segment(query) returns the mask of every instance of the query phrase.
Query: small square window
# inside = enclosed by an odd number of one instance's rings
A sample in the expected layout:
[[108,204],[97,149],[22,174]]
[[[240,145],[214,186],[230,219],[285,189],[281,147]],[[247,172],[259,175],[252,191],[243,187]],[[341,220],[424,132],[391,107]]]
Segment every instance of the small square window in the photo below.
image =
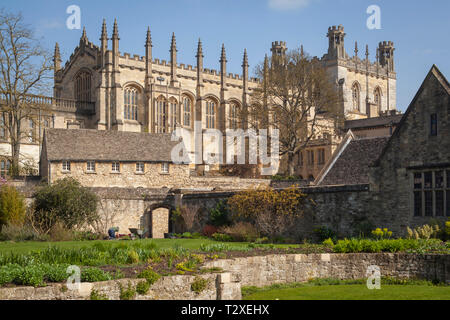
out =
[[68,161],[63,161],[62,166],[62,170],[65,172],[70,172],[71,170],[71,163]]
[[113,162],[112,165],[112,172],[117,173],[121,172],[120,171],[120,163],[118,162]]
[[87,171],[90,172],[95,172],[95,162],[93,161],[88,161],[87,164]]
[[162,163],[161,166],[161,172],[164,173],[169,173],[169,163]]
[[140,162],[136,163],[136,172],[139,173],[144,173],[145,169],[145,166],[143,162]]

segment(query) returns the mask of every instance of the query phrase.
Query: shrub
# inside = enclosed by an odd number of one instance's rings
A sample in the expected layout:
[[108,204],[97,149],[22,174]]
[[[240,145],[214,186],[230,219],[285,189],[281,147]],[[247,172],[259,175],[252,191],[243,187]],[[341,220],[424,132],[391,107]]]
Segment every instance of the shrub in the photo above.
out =
[[154,284],[161,276],[156,272],[151,269],[151,267],[150,267],[145,270],[141,272],[138,276],[138,278],[146,279],[150,286]]
[[74,235],[72,231],[65,228],[63,224],[60,222],[56,222],[52,227],[49,232],[49,236],[51,241],[56,241],[54,242],[63,241],[69,241],[74,240]]
[[228,199],[228,204],[232,212],[236,214],[237,218],[242,218],[252,222],[258,232],[271,238],[284,235],[292,226],[295,220],[304,214],[303,208],[306,199],[306,195],[302,193],[297,187],[294,186],[280,191],[275,190],[270,187],[256,189],[240,192]]
[[225,201],[220,201],[216,206],[216,207],[210,210],[210,221],[213,226],[218,227],[229,225],[231,221],[230,220],[228,209]]
[[[93,223],[98,218],[97,211],[97,205],[98,199],[96,195],[87,188],[84,187],[76,180],[71,177],[56,181],[54,184],[41,186],[34,195],[34,212],[37,213],[35,218],[38,219],[52,220],[54,225],[59,220],[67,230]],[[53,219],[53,214],[57,219]],[[51,212],[52,216],[48,216]],[[43,221],[48,223],[50,221]]]
[[198,294],[205,290],[209,282],[208,279],[205,279],[197,276],[194,280],[191,285],[191,290],[197,293]]
[[330,247],[334,246],[334,243],[332,239],[330,238],[329,238],[325,240],[324,239],[323,244],[327,246],[332,246]]
[[119,282],[120,296],[120,300],[133,300],[136,294],[136,291],[132,286],[130,282],[128,282],[128,285],[126,289],[124,289],[122,285]]
[[150,285],[148,281],[142,281],[138,283],[136,287],[136,292],[139,294],[143,295],[147,294],[150,288]]
[[213,235],[213,234],[217,233],[218,229],[216,226],[210,225],[205,225],[202,231],[202,234],[207,237],[211,238]]
[[25,219],[26,207],[24,197],[19,193],[15,187],[7,185],[2,185],[0,188],[0,230],[3,225],[10,224],[22,226]]
[[90,296],[90,300],[109,300],[108,296],[105,294],[103,294],[99,293],[99,291],[95,289],[92,289]]
[[91,268],[87,268],[82,270],[81,275],[81,281],[84,282],[94,282],[107,281],[112,279],[111,275],[108,273],[98,268],[92,267]]
[[238,242],[243,241],[248,242],[252,242],[259,238],[259,234],[258,231],[254,225],[248,222],[237,222],[237,223],[231,226],[221,228],[221,233],[223,233],[229,235],[233,240]]
[[32,226],[26,225],[20,226],[12,224],[8,224],[3,226],[0,233],[0,241],[46,241],[50,238],[45,235],[40,234],[31,227]]
[[40,286],[44,286],[44,277],[45,271],[38,265],[29,265],[31,266],[23,267],[21,271],[21,272],[17,274],[14,280],[14,283],[18,285],[38,287]]
[[50,282],[57,283],[63,282],[68,279],[67,269],[68,265],[53,265],[48,264],[41,266],[44,271],[44,279],[46,282]]
[[182,234],[182,238],[187,238],[188,239],[192,238],[192,234],[189,232],[185,232]]
[[216,241],[225,242],[229,242],[233,241],[233,238],[230,236],[226,234],[220,233],[214,233],[212,236],[212,238]]

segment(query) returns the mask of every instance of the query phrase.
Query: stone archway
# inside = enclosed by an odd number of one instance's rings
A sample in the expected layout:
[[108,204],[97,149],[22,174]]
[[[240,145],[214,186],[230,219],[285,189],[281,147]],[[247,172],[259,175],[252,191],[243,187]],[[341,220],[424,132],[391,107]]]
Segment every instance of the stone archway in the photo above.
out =
[[150,206],[147,213],[148,237],[158,239],[163,239],[165,234],[173,232],[173,223],[171,218],[174,208],[167,204],[157,204]]

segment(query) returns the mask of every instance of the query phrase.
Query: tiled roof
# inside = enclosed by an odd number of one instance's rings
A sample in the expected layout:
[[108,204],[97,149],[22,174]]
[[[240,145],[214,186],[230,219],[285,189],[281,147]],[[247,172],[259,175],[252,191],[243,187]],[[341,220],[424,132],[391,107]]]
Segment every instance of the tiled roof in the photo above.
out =
[[399,123],[403,116],[403,114],[397,114],[395,115],[385,116],[369,118],[365,119],[351,120],[345,121],[345,128],[346,130],[351,129],[353,130],[361,128],[365,128],[382,127],[390,125],[396,125]]
[[369,183],[369,167],[373,162],[377,160],[383,149],[390,137],[378,137],[374,138],[367,138],[351,140],[331,167],[326,175],[321,182],[320,185],[332,185],[355,184],[362,184]]
[[45,134],[45,143],[48,161],[60,161],[64,160],[79,161],[126,161],[171,162],[171,151],[179,142],[175,141],[171,141],[171,134],[140,133],[130,132],[108,131],[81,129],[46,129]]

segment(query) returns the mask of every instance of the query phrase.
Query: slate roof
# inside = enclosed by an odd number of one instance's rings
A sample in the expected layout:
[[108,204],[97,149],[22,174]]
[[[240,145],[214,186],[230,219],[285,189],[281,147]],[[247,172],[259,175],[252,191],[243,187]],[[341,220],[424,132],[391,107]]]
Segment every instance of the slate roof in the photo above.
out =
[[351,129],[352,130],[366,128],[381,127],[393,125],[397,125],[403,117],[403,114],[395,114],[397,115],[383,116],[364,119],[352,120],[345,121],[345,129],[347,130]]
[[355,139],[351,140],[331,167],[326,175],[320,183],[320,185],[341,185],[362,184],[369,183],[369,166],[377,160],[390,137],[376,137],[370,138]]
[[105,131],[85,129],[45,129],[45,143],[48,161],[85,161],[89,160],[94,161],[112,161],[135,162],[139,161],[148,162],[171,162],[171,152],[173,147],[179,143],[178,141],[171,141],[171,134],[165,133],[165,134],[110,131]]

